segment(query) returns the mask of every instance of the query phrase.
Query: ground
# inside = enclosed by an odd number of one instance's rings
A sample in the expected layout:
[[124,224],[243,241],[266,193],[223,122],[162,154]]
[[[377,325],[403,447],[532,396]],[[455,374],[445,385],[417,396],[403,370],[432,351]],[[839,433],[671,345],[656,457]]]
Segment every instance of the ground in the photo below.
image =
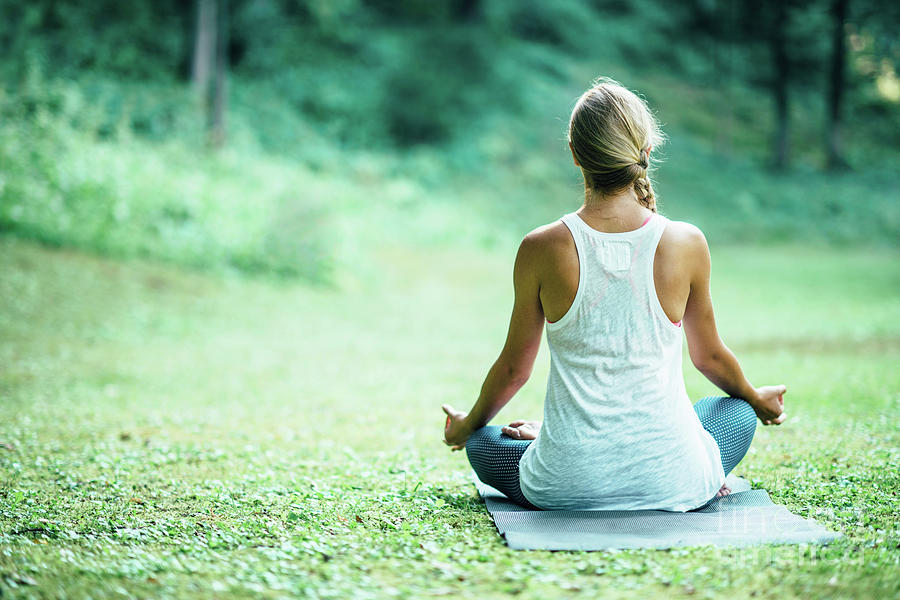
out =
[[[144,262],[117,262],[0,237],[0,597],[209,597],[414,598],[434,596],[495,598],[709,596],[793,598],[826,597],[896,597],[900,590],[900,533],[898,529],[900,434],[900,264],[896,252],[821,248],[713,248],[713,292],[723,336],[757,384],[787,383],[788,422],[779,428],[761,428],[737,473],[768,490],[775,501],[844,535],[833,545],[579,553],[515,552],[506,548],[475,493],[463,453],[451,453],[441,444],[442,402],[467,409],[502,343],[511,302],[512,245],[485,250],[383,248],[372,260],[375,275],[348,278],[337,288],[196,274]],[[548,360],[543,350],[531,381],[497,419],[539,418]],[[685,361],[688,391],[695,399],[715,391]]]

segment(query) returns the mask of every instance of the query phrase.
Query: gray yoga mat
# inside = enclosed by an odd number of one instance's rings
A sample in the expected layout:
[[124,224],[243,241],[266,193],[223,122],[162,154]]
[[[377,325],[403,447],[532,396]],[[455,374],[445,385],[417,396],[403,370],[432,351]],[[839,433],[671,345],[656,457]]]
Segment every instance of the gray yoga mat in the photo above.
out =
[[696,545],[743,546],[767,543],[789,544],[794,543],[826,543],[840,536],[813,521],[795,515],[782,506],[774,504],[765,489],[752,490],[747,480],[731,475],[725,480],[733,492],[728,496],[715,500],[702,509],[685,513],[650,510],[630,511],[614,511],[530,510],[515,504],[494,488],[475,478],[476,486],[500,533],[511,549],[572,550],[595,550],[637,548],[665,548]]

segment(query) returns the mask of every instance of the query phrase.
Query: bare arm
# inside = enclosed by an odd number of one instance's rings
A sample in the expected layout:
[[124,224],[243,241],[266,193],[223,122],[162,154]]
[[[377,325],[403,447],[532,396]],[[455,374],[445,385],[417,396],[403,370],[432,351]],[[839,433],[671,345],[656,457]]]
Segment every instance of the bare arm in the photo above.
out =
[[457,411],[447,404],[442,407],[447,416],[447,424],[445,428],[445,442],[455,450],[462,449],[473,431],[487,424],[508,402],[530,377],[536,355],[539,349],[544,320],[539,294],[540,290],[539,263],[541,257],[539,240],[531,234],[524,239],[519,248],[514,267],[514,278],[515,299],[505,344],[499,356],[490,369],[483,383],[479,397],[469,413]]
[[736,357],[722,341],[717,331],[709,287],[711,265],[708,244],[699,229],[694,229],[688,241],[686,250],[689,254],[689,263],[691,267],[691,285],[684,316],[684,327],[691,359],[694,366],[718,387],[731,396],[743,399],[751,405],[764,424],[779,424],[785,420],[782,395],[787,391],[784,385],[755,388],[746,378]]

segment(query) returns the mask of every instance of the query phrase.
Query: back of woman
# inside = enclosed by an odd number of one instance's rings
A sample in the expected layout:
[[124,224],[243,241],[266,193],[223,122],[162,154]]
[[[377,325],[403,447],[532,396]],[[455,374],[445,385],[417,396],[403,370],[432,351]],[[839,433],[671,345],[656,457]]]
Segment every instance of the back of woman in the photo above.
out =
[[[658,509],[682,511],[700,507],[715,496],[728,494],[724,476],[744,457],[754,434],[757,416],[765,425],[782,423],[784,385],[753,388],[717,332],[709,291],[710,261],[705,238],[696,227],[656,215],[656,201],[649,175],[651,149],[663,141],[656,122],[643,100],[611,80],[601,80],[578,99],[569,122],[568,139],[574,162],[584,176],[585,192],[582,208],[528,234],[520,246],[514,269],[515,300],[506,343],[487,376],[472,410],[466,414],[446,405],[445,442],[455,450],[464,448],[478,476],[524,506],[554,509]],[[543,422],[518,420],[503,428],[487,425],[530,376],[545,322],[551,358]],[[684,387],[681,348],[686,337],[693,365],[728,395],[703,398],[692,406]]]
[[600,233],[572,212],[561,219],[571,233],[577,253],[580,274],[575,300],[562,318],[546,325],[551,361],[541,435],[525,452],[520,462],[522,493],[536,506],[558,509],[645,509],[687,510],[703,503],[716,493],[724,479],[717,444],[702,426],[687,397],[682,376],[682,327],[669,321],[657,297],[653,273],[654,257],[669,220],[654,214],[641,228],[623,233]]

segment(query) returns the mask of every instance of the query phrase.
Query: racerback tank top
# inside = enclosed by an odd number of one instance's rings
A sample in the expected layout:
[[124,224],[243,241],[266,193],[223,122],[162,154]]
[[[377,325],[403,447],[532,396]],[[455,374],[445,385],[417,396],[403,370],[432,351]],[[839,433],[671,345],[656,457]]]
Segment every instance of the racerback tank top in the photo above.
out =
[[536,506],[547,509],[604,510],[652,509],[686,511],[703,505],[717,493],[725,478],[717,444],[701,424],[686,393],[682,371],[683,332],[680,325],[669,321],[655,291],[653,264],[656,250],[668,220],[655,214],[641,228],[623,233],[605,233],[592,229],[574,212],[561,218],[571,232],[577,252],[580,272],[577,293],[571,306],[561,319],[546,325],[551,359],[542,426],[538,438],[527,448],[520,461],[520,482],[523,495]]

